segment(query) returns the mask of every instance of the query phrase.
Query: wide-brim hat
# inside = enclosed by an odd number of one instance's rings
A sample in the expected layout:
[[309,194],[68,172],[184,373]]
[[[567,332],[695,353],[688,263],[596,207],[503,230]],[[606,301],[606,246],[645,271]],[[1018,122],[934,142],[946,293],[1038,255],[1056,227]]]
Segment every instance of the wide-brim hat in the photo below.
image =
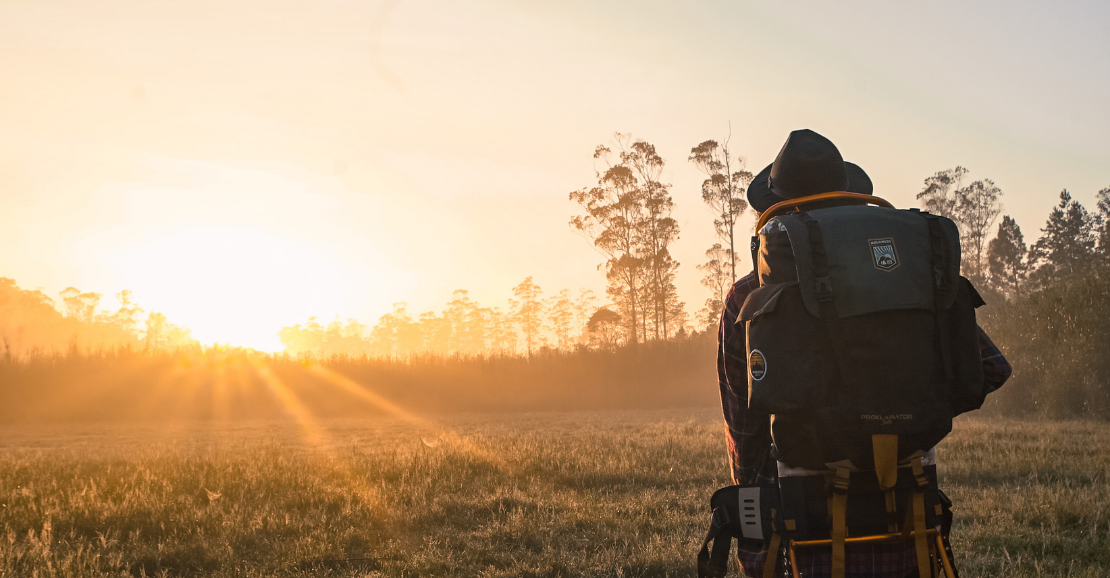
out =
[[772,206],[785,200],[836,191],[845,191],[868,195],[874,194],[872,182],[863,169],[854,163],[844,161],[839,151],[833,143],[821,135],[809,129],[792,131],[775,160],[754,177],[747,190],[747,196],[750,207],[762,213]]

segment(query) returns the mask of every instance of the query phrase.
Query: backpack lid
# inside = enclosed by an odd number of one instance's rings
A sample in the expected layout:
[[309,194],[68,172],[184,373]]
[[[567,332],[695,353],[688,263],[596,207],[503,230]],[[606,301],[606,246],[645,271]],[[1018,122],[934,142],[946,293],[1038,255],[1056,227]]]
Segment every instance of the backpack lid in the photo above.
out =
[[[937,219],[944,239],[937,240],[944,262],[939,275],[944,292],[941,296],[941,307],[947,309],[955,301],[960,262],[959,231],[951,220],[917,211],[868,206],[839,206],[807,212],[820,228],[833,300],[838,317],[842,318],[894,309],[920,309],[935,311],[938,274],[934,273],[933,240],[930,234],[929,219]],[[773,218],[785,228],[792,249],[801,295],[809,313],[819,318],[818,283],[814,271],[813,246],[807,224],[797,215],[785,215]]]

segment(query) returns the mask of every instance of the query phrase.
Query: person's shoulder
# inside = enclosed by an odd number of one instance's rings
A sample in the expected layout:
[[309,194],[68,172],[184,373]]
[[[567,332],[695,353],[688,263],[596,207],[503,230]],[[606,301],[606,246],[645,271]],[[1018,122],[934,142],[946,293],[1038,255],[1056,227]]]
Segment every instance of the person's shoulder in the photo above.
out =
[[759,285],[759,280],[755,271],[753,271],[739,279],[733,284],[730,290],[730,294],[741,296],[741,298],[746,297],[748,293],[755,290]]
[[740,278],[731,286],[726,297],[726,309],[734,312],[733,318],[749,294],[759,286],[758,275],[754,271]]

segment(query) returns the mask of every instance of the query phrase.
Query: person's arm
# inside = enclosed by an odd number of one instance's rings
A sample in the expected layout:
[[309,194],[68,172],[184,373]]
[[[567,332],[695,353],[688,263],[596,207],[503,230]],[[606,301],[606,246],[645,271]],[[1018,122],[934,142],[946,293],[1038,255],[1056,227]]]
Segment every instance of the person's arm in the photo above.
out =
[[726,438],[733,480],[735,484],[754,485],[771,482],[774,478],[773,461],[770,456],[771,445],[769,416],[765,414],[751,414],[747,407],[747,387],[746,344],[740,328],[735,323],[742,305],[748,294],[759,285],[754,273],[740,279],[730,290],[727,296],[719,327],[717,365],[719,385],[724,416],[728,428]]
[[1012,373],[1012,368],[999,349],[982,328],[978,327],[979,344],[984,374],[984,387],[987,394],[997,390],[1008,380]]

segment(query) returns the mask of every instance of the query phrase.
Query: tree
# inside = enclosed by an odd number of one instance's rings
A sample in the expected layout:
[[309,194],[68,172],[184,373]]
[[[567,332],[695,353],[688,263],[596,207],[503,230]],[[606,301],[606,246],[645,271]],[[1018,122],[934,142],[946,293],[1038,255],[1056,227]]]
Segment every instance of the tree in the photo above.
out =
[[66,312],[67,316],[74,318],[82,322],[89,323],[95,320],[97,308],[102,295],[98,293],[89,292],[83,293],[79,290],[73,287],[68,287],[60,293]]
[[1097,209],[1101,220],[1101,225],[1099,233],[1098,250],[1101,260],[1104,265],[1110,265],[1110,187],[1101,190],[1097,193],[1096,200]]
[[[393,358],[403,357],[414,352],[416,344],[420,342],[419,331],[407,310],[407,302],[393,303],[393,311],[381,316],[376,324],[371,330],[369,339],[374,355]],[[361,343],[357,345],[344,343],[347,339],[356,338],[361,342],[365,327],[358,324],[357,328],[353,326],[345,333],[338,327],[331,331],[334,334],[326,345],[330,354],[342,352],[351,355],[347,351],[356,347],[364,350],[365,346]],[[351,320],[348,325],[356,323]]]
[[671,215],[674,204],[669,192],[670,185],[660,182],[660,176],[665,163],[651,144],[641,140],[632,141],[630,136],[617,133],[615,137],[620,163],[611,163],[613,151],[605,145],[596,147],[594,158],[603,160],[608,168],[597,172],[598,186],[570,193],[570,199],[578,203],[587,213],[571,218],[570,225],[585,234],[606,259],[607,292],[626,314],[622,317],[629,325],[629,334],[634,344],[647,337],[650,321],[655,338],[667,338],[671,333],[669,325],[674,314],[675,301],[670,295],[675,291],[673,281],[679,263],[671,257],[668,247],[679,235],[679,225]]
[[[674,301],[669,295],[675,292],[673,278],[680,264],[670,256],[669,245],[679,237],[679,224],[671,215],[674,203],[669,191],[671,185],[662,183],[660,179],[665,163],[652,144],[638,140],[629,145],[627,141],[618,138],[617,143],[621,150],[621,163],[632,168],[642,191],[641,199],[644,205],[640,251],[649,272],[647,283],[651,307],[646,313],[651,316],[655,339],[667,339],[671,334],[669,323],[672,317]],[[646,316],[641,316],[642,322],[646,322]]]
[[608,350],[614,349],[622,340],[622,322],[620,314],[607,308],[603,307],[593,313],[587,324],[587,328],[590,335],[590,342],[596,347]]
[[738,220],[748,207],[745,197],[746,191],[754,177],[751,172],[745,170],[745,162],[737,157],[734,166],[729,147],[729,138],[725,138],[723,145],[709,139],[691,149],[689,160],[708,177],[702,184],[702,198],[714,213],[714,224],[717,234],[728,247],[731,252],[729,263],[730,280],[735,283],[737,258],[735,239],[736,228]]
[[1026,255],[1028,251],[1020,228],[1012,217],[1004,216],[995,238],[990,241],[987,251],[987,259],[991,282],[998,290],[1012,300],[1020,296],[1020,289],[1027,273]]
[[132,299],[132,292],[128,290],[124,290],[115,295],[120,304],[120,308],[107,320],[121,331],[129,335],[133,335],[137,334],[137,325],[143,309],[137,306]]
[[958,191],[956,209],[955,213],[961,228],[961,243],[964,255],[963,264],[967,266],[968,276],[979,281],[985,276],[984,263],[988,233],[1000,213],[999,198],[1003,193],[989,178],[971,183],[967,188]]
[[562,289],[549,307],[552,330],[556,339],[556,348],[569,351],[573,346],[574,342],[575,308],[570,296],[570,289]]
[[588,344],[588,333],[587,324],[593,313],[596,309],[594,305],[597,299],[591,290],[583,289],[579,289],[579,294],[574,304],[576,320],[576,340],[578,344]]
[[1092,215],[1065,190],[1060,193],[1060,201],[1050,214],[1040,238],[1033,246],[1030,253],[1032,262],[1036,264],[1034,275],[1038,284],[1042,287],[1076,275],[1089,269],[1096,251],[1098,230],[1102,223],[1098,215]]
[[518,337],[514,326],[514,322],[511,316],[502,312],[496,306],[490,310],[490,325],[491,347],[492,351],[499,353],[514,353],[517,347]]
[[697,266],[697,269],[706,273],[700,283],[712,291],[712,296],[706,300],[705,306],[699,314],[698,322],[704,327],[717,323],[724,305],[724,299],[733,282],[730,266],[736,259],[735,253],[729,255],[730,251],[723,247],[721,243],[716,243],[704,253],[708,259],[706,263]]
[[530,358],[534,348],[540,344],[541,333],[543,326],[543,314],[542,289],[533,282],[533,278],[529,276],[513,289],[513,293],[516,299],[513,303],[514,307],[513,318],[518,323],[525,338],[526,352]]
[[916,195],[925,210],[937,215],[942,216],[958,221],[957,214],[959,198],[960,185],[964,176],[968,173],[968,169],[958,166],[953,169],[941,171],[932,176],[925,179],[923,190]]
[[[644,206],[642,200],[643,193],[631,169],[624,165],[608,165],[604,172],[597,172],[598,186],[571,192],[568,197],[579,204],[587,213],[571,218],[570,225],[590,238],[595,248],[606,257],[607,292],[627,312],[632,342],[637,343],[638,315],[642,291],[640,283],[643,259],[639,257]],[[601,145],[595,149],[594,159],[607,159],[612,152],[607,146]]]
[[168,350],[187,345],[193,342],[192,336],[188,329],[173,324],[168,321],[165,315],[157,312],[152,312],[147,316],[145,337],[147,347],[153,349],[161,349]]

